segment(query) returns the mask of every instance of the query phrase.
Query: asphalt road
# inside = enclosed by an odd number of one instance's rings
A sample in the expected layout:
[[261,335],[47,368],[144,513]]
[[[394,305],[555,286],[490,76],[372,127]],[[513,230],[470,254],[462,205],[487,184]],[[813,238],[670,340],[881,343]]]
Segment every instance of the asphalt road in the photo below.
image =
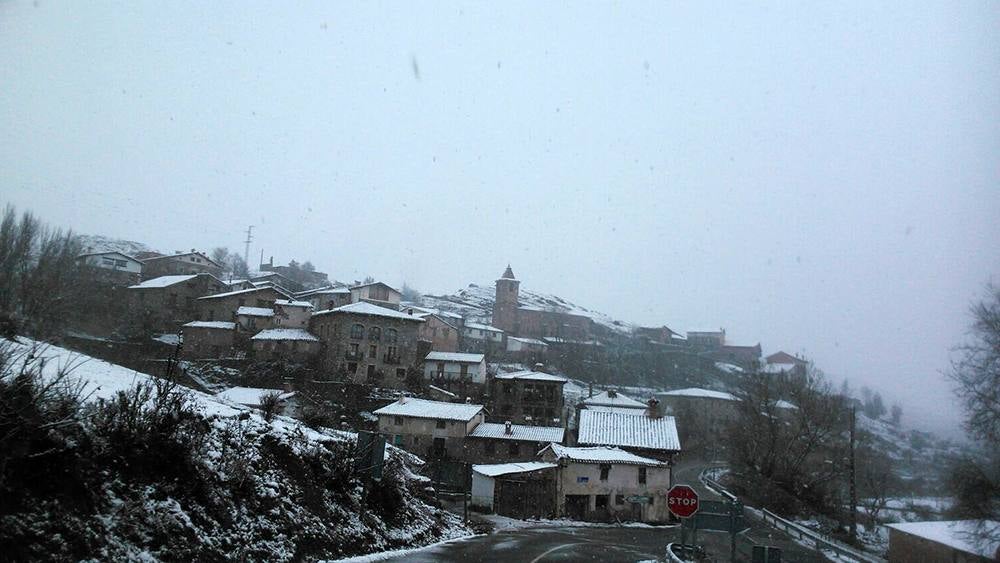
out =
[[620,528],[574,527],[565,528],[545,527],[541,528],[508,530],[462,540],[458,540],[383,560],[397,562],[456,562],[467,563],[500,561],[514,563],[534,563],[562,561],[629,562],[654,560],[662,562],[666,544],[676,538],[677,528]]

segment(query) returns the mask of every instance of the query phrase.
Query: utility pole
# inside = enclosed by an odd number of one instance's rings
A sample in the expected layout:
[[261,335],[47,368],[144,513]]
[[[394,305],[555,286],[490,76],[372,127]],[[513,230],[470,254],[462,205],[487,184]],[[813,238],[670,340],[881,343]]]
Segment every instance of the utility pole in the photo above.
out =
[[249,225],[246,234],[245,247],[244,262],[249,265],[249,251],[250,245],[252,241],[252,233],[253,225]]
[[849,458],[850,480],[850,505],[849,528],[849,535],[852,541],[856,541],[857,537],[857,501],[856,474],[855,454],[856,442],[856,406],[852,405],[851,412],[849,429],[850,445]]

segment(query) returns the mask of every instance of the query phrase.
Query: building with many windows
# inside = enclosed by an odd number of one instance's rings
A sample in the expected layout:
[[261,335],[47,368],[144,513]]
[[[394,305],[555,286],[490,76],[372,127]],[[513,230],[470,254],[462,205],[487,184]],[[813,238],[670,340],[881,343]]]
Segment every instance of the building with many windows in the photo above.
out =
[[379,420],[378,424],[379,432],[387,437],[392,444],[429,459],[448,459],[459,460],[464,459],[464,440],[483,420],[483,406],[475,404],[442,402],[406,397],[402,397],[398,400],[374,411]]
[[561,426],[564,419],[564,406],[563,387],[568,380],[560,376],[534,371],[522,371],[510,373],[501,373],[492,377],[490,393],[493,403],[491,418],[498,422],[510,421],[516,424],[525,424],[539,426]]
[[423,356],[418,356],[418,327],[425,321],[411,314],[362,301],[333,309],[312,313],[309,332],[318,337],[322,343],[321,364],[329,372],[345,374],[354,383],[369,383],[385,387],[403,388],[407,368],[416,367]]

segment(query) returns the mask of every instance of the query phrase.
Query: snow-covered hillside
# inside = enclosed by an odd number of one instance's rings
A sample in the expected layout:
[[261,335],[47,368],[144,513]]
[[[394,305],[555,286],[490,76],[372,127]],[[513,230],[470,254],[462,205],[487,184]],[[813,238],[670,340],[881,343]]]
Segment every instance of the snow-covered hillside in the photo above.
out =
[[[488,324],[490,321],[495,299],[495,289],[493,285],[483,285],[471,284],[467,287],[449,295],[425,295],[422,302],[427,306],[461,314],[471,321]],[[556,296],[532,291],[521,287],[519,294],[520,306],[544,310],[575,314],[590,317],[599,325],[619,333],[630,333],[634,327],[632,323],[616,320],[605,314],[588,309]]]
[[[283,416],[267,421],[260,412],[195,391],[184,391],[194,408],[192,416],[182,413],[183,436],[167,435],[164,449],[144,439],[163,439],[162,420],[170,427],[177,417],[124,416],[132,411],[120,395],[154,379],[150,376],[63,349],[21,338],[0,351],[16,355],[0,378],[0,399],[10,398],[14,371],[26,361],[39,367],[44,380],[52,380],[63,366],[73,367],[69,379],[80,382],[86,405],[74,411],[79,424],[66,428],[58,458],[47,462],[50,451],[4,458],[8,477],[11,471],[56,478],[52,471],[71,471],[52,483],[27,480],[15,490],[0,489],[9,498],[0,509],[0,549],[13,559],[94,560],[240,560],[281,561],[329,559],[427,544],[469,533],[458,517],[424,503],[420,496],[427,480],[410,471],[421,460],[388,445],[384,479],[366,494],[353,472],[354,434],[327,429],[311,429]],[[151,458],[175,454],[177,463]],[[145,405],[149,408],[157,401],[155,393]],[[23,447],[38,447],[30,440]]]
[[77,235],[85,252],[100,252],[117,251],[129,256],[133,256],[140,252],[154,252],[154,249],[143,243],[113,238],[101,235]]

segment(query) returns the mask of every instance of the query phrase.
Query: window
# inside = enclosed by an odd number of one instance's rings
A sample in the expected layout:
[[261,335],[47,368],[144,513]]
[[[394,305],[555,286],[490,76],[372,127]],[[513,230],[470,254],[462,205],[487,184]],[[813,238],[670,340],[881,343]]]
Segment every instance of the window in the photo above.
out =
[[372,341],[379,341],[381,338],[381,327],[370,327],[368,334],[368,339]]
[[351,355],[356,357],[359,353],[359,344],[357,343],[350,343],[349,346],[349,350]]
[[519,456],[520,454],[520,449],[518,444],[516,443],[510,443],[508,451],[510,456]]
[[436,428],[439,429],[445,429],[446,427],[446,421],[444,420],[437,420],[436,423]]
[[374,345],[374,344],[369,346],[369,353],[368,357],[371,359],[375,359],[377,356],[377,345]]
[[646,484],[647,480],[647,467],[638,467],[638,484]]
[[435,456],[440,457],[444,456],[445,452],[445,438],[434,438],[433,443],[432,452]]
[[403,424],[403,417],[399,416],[395,416],[394,419],[394,424],[397,426],[402,426]]
[[398,354],[396,346],[389,346],[386,351],[386,361],[390,361],[390,362],[394,361],[398,358]]
[[609,464],[601,464],[600,467],[600,481],[606,481],[608,480],[611,467]]
[[351,326],[350,338],[355,339],[362,339],[364,334],[364,327],[360,324],[355,324]]
[[617,494],[615,498],[615,504],[618,505],[623,505],[625,501],[625,496],[621,494]]
[[595,509],[608,509],[609,495],[595,495]]
[[124,260],[115,260],[115,266],[120,268],[124,268],[127,266],[127,262]]
[[404,439],[402,435],[395,435],[393,441],[393,445],[397,446],[401,446],[403,445],[403,441]]
[[389,328],[385,332],[385,341],[388,343],[393,344],[398,341],[398,330]]

